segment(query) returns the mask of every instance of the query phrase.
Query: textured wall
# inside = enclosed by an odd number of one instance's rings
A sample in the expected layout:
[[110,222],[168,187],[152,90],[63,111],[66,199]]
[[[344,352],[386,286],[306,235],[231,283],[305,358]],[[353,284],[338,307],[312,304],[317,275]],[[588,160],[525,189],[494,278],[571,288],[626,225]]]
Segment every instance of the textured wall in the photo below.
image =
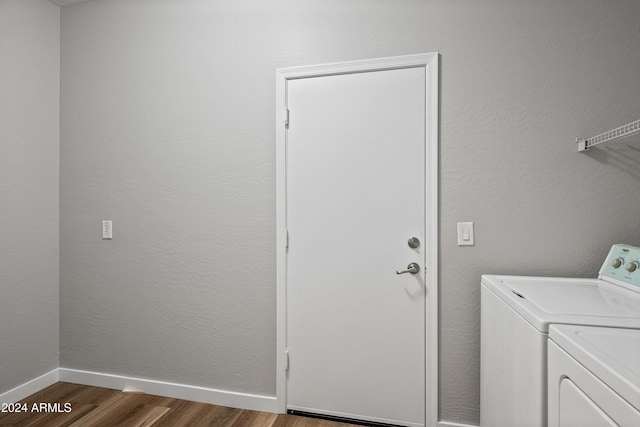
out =
[[16,386],[58,367],[58,318],[59,212],[58,207],[59,171],[59,8],[44,0],[0,0],[0,394]]
[[[275,394],[275,68],[432,51],[441,52],[441,262],[440,416],[448,421],[479,422],[479,275],[485,273],[576,275],[594,276],[611,243],[640,244],[640,146],[619,145],[578,154],[574,140],[639,119],[640,3],[630,0],[515,1],[333,0],[320,1],[100,0],[65,7],[62,14],[61,287],[61,365],[67,367],[138,376],[237,391],[271,395]],[[476,221],[476,247],[456,247],[455,221]],[[114,241],[100,240],[100,220],[114,220]]]

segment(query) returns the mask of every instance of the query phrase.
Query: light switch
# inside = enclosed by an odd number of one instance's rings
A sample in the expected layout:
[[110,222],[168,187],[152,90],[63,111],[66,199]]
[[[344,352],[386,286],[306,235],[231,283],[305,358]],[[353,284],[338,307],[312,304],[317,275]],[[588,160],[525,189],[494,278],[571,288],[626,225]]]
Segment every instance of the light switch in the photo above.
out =
[[463,241],[469,241],[470,239],[470,231],[468,227],[463,227],[462,229],[463,237]]
[[458,222],[457,224],[458,246],[474,246],[474,222]]
[[106,221],[102,221],[102,239],[112,239],[113,233],[112,221],[108,220]]

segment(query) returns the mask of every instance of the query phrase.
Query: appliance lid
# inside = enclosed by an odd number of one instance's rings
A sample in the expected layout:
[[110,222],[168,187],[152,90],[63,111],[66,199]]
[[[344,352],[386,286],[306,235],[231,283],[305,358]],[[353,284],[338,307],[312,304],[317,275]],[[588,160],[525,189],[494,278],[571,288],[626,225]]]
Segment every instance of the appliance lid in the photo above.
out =
[[640,328],[640,294],[600,279],[581,279],[517,276],[492,276],[484,275],[481,280],[484,285],[527,320],[541,332],[547,332],[549,323],[589,325],[631,328]]
[[601,380],[637,409],[640,410],[640,329],[627,329],[569,325],[551,325],[549,334],[550,338]]

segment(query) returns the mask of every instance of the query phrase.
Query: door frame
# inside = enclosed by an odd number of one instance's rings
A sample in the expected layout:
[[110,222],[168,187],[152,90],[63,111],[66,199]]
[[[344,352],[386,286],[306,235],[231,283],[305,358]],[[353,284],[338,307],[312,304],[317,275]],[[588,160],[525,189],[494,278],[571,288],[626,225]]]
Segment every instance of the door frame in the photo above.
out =
[[438,420],[438,223],[438,165],[439,149],[438,144],[439,130],[438,126],[439,84],[439,53],[429,53],[307,66],[276,69],[276,184],[277,300],[276,375],[276,406],[279,413],[286,413],[287,361],[286,323],[287,257],[287,135],[286,128],[288,119],[287,104],[287,84],[288,80],[332,75],[417,67],[425,68],[425,98],[426,102],[425,133],[425,224],[426,240],[425,244],[426,256],[425,275],[426,291],[425,310],[425,387],[425,426],[436,427]]

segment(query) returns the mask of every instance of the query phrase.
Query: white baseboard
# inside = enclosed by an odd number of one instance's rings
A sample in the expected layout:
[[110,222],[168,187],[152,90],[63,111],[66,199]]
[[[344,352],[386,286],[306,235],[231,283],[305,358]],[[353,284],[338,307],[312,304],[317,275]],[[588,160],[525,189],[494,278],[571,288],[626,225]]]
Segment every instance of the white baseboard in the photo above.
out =
[[277,413],[277,404],[275,396],[266,396],[220,390],[202,387],[167,382],[93,372],[64,368],[59,368],[59,381],[120,390],[133,390],[155,395],[199,402],[235,408]]
[[443,421],[439,421],[438,423],[438,427],[479,427],[479,426],[467,424],[458,423]]
[[53,370],[27,382],[12,389],[4,393],[0,394],[0,403],[16,403],[29,396],[59,381],[58,370],[57,368]]
[[[58,368],[27,382],[0,395],[0,403],[15,403],[59,381],[120,390],[133,390],[155,395],[218,405],[259,411],[277,413],[276,397],[234,392],[167,382],[101,373],[64,368]],[[438,427],[477,427],[479,426],[443,421],[438,421]]]

